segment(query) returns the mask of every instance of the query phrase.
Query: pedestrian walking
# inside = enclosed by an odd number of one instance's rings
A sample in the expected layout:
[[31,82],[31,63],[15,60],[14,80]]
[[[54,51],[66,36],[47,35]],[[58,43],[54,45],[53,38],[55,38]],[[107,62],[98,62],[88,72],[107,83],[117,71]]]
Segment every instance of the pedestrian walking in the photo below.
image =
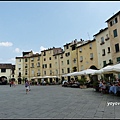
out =
[[28,93],[29,89],[29,84],[27,79],[25,84],[26,90],[26,95]]
[[30,82],[28,80],[29,90],[30,91],[31,91],[30,86]]
[[9,83],[9,84],[11,88],[11,80]]

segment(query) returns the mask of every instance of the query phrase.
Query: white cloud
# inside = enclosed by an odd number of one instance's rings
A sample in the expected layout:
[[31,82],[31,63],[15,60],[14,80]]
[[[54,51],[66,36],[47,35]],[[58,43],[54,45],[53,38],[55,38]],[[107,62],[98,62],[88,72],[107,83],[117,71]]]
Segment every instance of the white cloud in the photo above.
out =
[[34,55],[36,53],[41,53],[41,51],[48,49],[46,48],[42,46],[41,46],[39,51],[37,52],[33,51]]
[[10,42],[0,42],[0,46],[8,47],[14,45]]
[[42,45],[40,48],[40,52],[39,50],[40,54],[42,50],[46,50],[48,48],[43,47]]
[[19,48],[15,48],[15,52],[17,53],[21,53],[21,50]]

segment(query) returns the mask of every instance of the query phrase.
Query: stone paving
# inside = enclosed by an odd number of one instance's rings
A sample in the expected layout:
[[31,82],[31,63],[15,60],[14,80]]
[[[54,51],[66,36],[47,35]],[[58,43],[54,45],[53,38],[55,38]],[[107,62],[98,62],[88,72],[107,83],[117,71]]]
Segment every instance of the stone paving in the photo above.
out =
[[15,87],[11,87],[8,85],[1,85],[0,88],[0,119],[4,118],[7,119],[7,118],[12,119],[21,119],[25,118],[34,119],[32,118],[41,119],[86,119],[84,118],[91,119],[99,119],[104,118],[115,119],[120,118],[120,104],[112,106],[113,105],[107,105],[108,102],[111,102],[116,103],[114,102],[120,103],[120,97],[108,94],[104,94],[100,93],[94,91],[93,88],[82,89],[78,88],[69,88],[63,87],[60,85],[37,86],[31,86],[31,92],[30,90],[28,94],[26,94],[24,85],[18,85]]

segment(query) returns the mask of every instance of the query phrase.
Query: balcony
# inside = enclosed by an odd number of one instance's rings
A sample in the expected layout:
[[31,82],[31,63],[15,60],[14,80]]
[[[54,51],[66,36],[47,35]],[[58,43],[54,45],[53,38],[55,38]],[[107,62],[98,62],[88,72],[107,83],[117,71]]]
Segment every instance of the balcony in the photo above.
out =
[[104,56],[105,56],[105,52],[104,54],[101,55]]
[[111,51],[108,51],[108,55],[110,52]]
[[93,57],[90,57],[90,60],[93,60]]
[[83,60],[80,60],[81,63]]
[[40,73],[37,73],[37,76],[40,76]]
[[102,45],[106,42],[101,42],[100,45]]
[[105,40],[107,40],[105,41],[109,40],[109,38],[108,36]]

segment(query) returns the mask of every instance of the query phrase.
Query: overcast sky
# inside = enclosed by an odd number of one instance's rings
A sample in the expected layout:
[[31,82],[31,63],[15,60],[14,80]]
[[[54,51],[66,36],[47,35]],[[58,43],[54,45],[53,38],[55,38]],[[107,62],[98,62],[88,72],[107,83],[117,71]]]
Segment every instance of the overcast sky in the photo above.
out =
[[93,35],[99,32],[100,29],[104,29],[107,25],[108,24],[104,22],[120,10],[120,2],[118,1],[111,1],[101,2],[103,1],[96,2],[92,1],[88,2],[87,1],[79,2],[69,1],[65,2],[51,2],[53,1],[45,2],[39,2],[41,1],[36,2],[32,1],[33,2],[11,2],[13,1],[9,2],[5,1],[7,2],[0,2],[0,63],[10,63],[15,64],[15,57],[19,57],[22,56],[22,51],[27,52],[31,50],[35,53],[37,52],[40,53],[40,51],[49,48],[55,47],[59,47],[63,48],[63,45],[72,41],[75,39],[79,39],[78,40],[82,39],[84,40],[93,39]]

